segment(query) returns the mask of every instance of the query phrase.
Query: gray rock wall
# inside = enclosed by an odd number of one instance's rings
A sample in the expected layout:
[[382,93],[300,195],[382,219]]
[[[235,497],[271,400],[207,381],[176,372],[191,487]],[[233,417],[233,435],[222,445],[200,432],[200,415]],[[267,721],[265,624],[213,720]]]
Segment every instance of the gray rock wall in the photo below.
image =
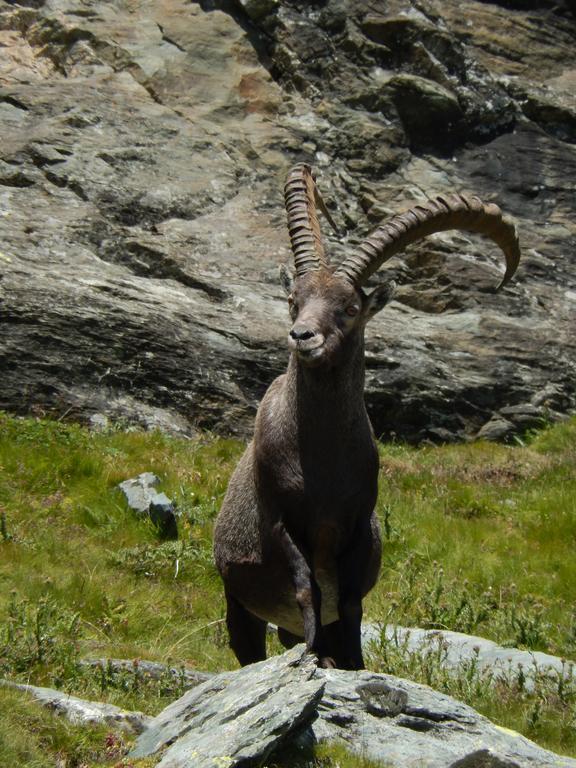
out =
[[475,434],[497,413],[488,434],[503,436],[555,414],[568,412],[576,406],[574,311],[576,307],[576,32],[567,4],[466,2],[331,0],[327,2],[239,2],[25,0],[0,4],[0,322],[0,407],[19,412],[45,412],[85,419],[97,413],[182,432],[200,426],[238,435],[248,435],[259,397],[286,363],[287,311],[276,277],[278,263],[289,257],[281,194],[285,173],[294,161],[308,160],[319,169],[319,183],[346,235],[339,239],[325,231],[334,259],[391,211],[447,189],[475,192],[501,205],[518,220],[524,256],[517,280],[499,296],[491,292],[501,272],[501,257],[486,243],[456,233],[437,235],[387,265],[376,279],[393,277],[401,284],[396,301],[371,324],[368,335],[367,403],[378,434],[412,439],[452,440]]

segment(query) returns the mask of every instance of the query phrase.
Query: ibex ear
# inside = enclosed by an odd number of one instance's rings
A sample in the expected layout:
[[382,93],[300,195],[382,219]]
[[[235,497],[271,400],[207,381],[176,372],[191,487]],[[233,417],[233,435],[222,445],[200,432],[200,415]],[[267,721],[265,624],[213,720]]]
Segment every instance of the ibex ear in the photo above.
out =
[[396,284],[393,280],[377,287],[366,297],[366,301],[364,309],[366,321],[370,319],[393,299],[396,288]]
[[286,265],[282,264],[279,271],[281,285],[288,296],[291,294],[293,289],[293,277],[290,271]]

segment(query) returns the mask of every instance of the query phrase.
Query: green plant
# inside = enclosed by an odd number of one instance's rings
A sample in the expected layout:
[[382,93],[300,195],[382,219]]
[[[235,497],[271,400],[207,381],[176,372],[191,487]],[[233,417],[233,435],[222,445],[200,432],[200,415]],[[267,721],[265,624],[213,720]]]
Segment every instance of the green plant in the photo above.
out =
[[204,539],[188,540],[189,541],[168,542],[160,544],[147,544],[119,550],[109,555],[110,562],[123,570],[132,572],[136,575],[148,578],[168,578],[173,580],[189,577],[191,572],[197,578],[199,569],[203,569],[208,572],[214,572],[210,542]]
[[14,589],[10,595],[6,619],[0,626],[2,643],[0,645],[0,671],[5,675],[13,675],[22,672],[28,672],[36,667],[53,667],[55,677],[69,676],[78,664],[78,643],[80,628],[80,616],[58,605],[50,598],[42,597],[35,605],[20,597]]
[[506,608],[506,617],[512,633],[511,644],[517,646],[534,649],[545,646],[550,628],[544,617],[545,613],[544,606],[540,603],[527,599],[520,604],[513,602]]
[[8,532],[7,519],[6,514],[4,510],[0,510],[0,536],[3,542],[7,543],[13,540],[13,536]]

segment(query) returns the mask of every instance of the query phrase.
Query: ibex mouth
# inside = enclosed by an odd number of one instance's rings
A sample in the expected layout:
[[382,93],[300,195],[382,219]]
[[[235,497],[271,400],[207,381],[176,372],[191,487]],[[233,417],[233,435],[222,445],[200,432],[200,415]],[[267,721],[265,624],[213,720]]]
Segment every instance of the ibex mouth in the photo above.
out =
[[310,349],[297,349],[297,355],[300,360],[304,362],[309,364],[319,362],[320,358],[324,355],[324,346],[320,346]]
[[298,357],[301,361],[309,363],[313,361],[318,361],[324,354],[325,337],[321,334],[317,334],[307,339],[295,339],[289,336],[288,342],[290,350],[296,353]]

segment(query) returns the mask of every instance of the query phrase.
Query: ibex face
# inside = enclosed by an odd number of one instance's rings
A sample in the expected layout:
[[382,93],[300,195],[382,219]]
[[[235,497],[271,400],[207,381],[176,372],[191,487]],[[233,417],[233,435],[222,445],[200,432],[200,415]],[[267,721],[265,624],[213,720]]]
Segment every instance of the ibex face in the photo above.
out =
[[308,272],[296,280],[288,299],[289,310],[293,324],[288,337],[289,349],[297,354],[299,361],[306,366],[331,365],[336,364],[341,348],[347,337],[360,329],[362,320],[362,301],[360,295],[349,282],[335,277],[327,270]]
[[384,284],[368,294],[343,277],[333,274],[329,269],[311,271],[299,277],[293,282],[283,273],[283,282],[288,294],[288,305],[293,324],[288,337],[288,348],[297,354],[299,360],[304,366],[313,367],[321,365],[332,366],[337,365],[345,348],[361,336],[368,320],[390,300],[395,287],[393,283]]

